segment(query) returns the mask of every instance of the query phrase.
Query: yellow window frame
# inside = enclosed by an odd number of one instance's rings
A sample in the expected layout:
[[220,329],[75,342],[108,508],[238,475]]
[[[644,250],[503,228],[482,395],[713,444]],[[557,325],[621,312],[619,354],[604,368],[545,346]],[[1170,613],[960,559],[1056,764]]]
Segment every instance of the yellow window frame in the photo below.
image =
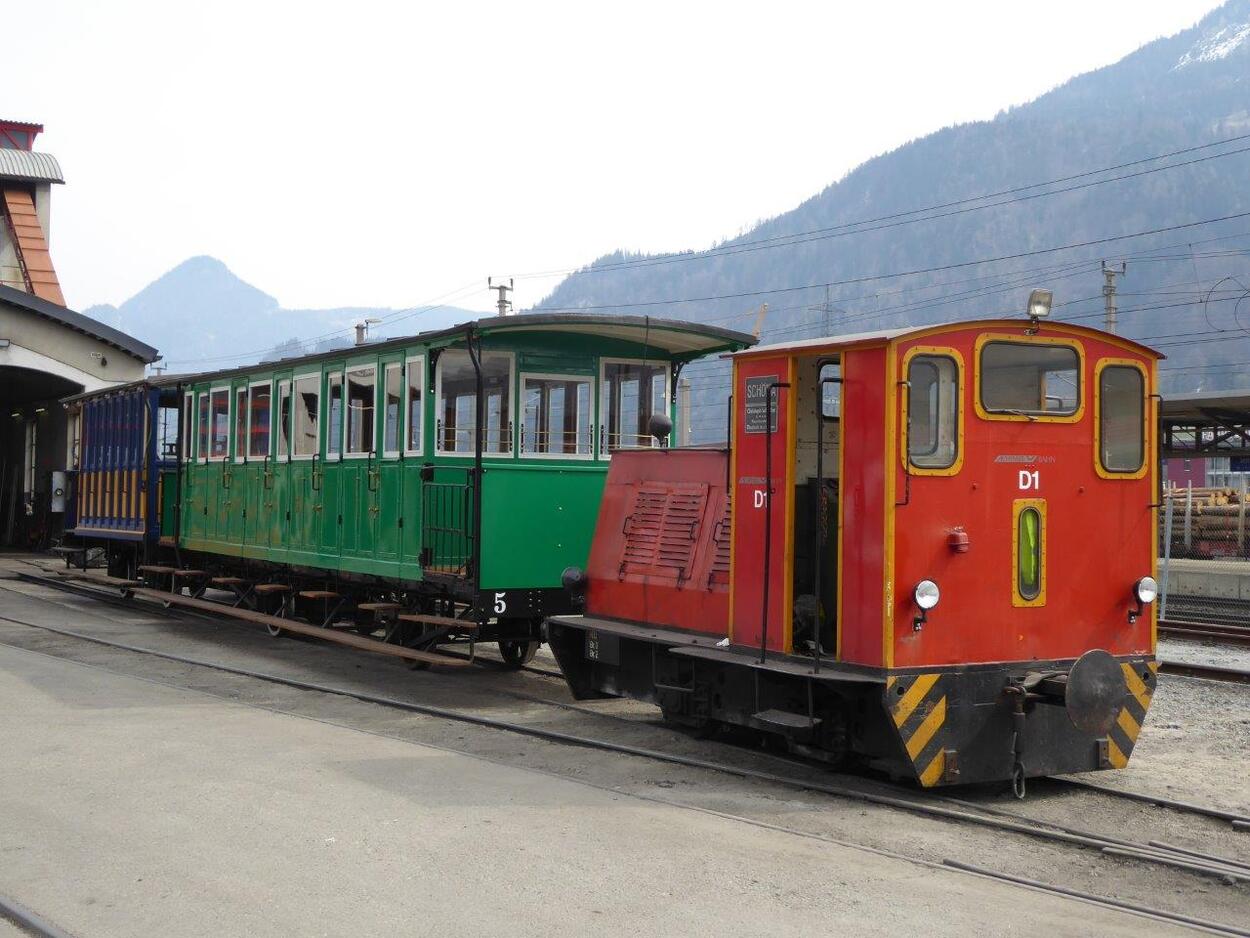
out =
[[[1044,498],[1014,499],[1011,531],[1012,543],[1012,603],[1014,607],[1038,607],[1046,605],[1047,506]],[[1038,592],[1036,597],[1030,599],[1023,596],[1020,589],[1019,527],[1021,515],[1028,510],[1036,510],[1039,518],[1038,579]]]
[[[957,475],[962,468],[965,452],[965,410],[964,397],[966,386],[966,366],[962,355],[956,348],[937,346],[914,346],[905,353],[901,366],[905,382],[910,372],[910,364],[913,358],[921,355],[948,358],[955,362],[957,372],[956,419],[956,457],[951,466],[943,468],[932,468],[918,467],[911,462],[909,450],[910,440],[899,446],[900,458],[904,471],[913,476],[924,476],[947,477]],[[901,395],[901,425],[906,435],[906,429],[909,425],[910,387],[908,386]]]
[[[1150,428],[1150,384],[1146,366],[1138,360],[1123,358],[1103,358],[1095,366],[1092,383],[1094,398],[1093,463],[1096,474],[1101,478],[1131,480],[1144,478],[1148,470],[1151,449]],[[1128,367],[1137,370],[1141,374],[1143,392],[1142,413],[1142,463],[1136,471],[1120,471],[1108,469],[1103,465],[1101,445],[1101,372],[1108,367]]]
[[[977,338],[974,348],[974,407],[979,418],[989,421],[1056,423],[1077,423],[1084,417],[1086,403],[1086,387],[1085,350],[1082,342],[1074,338],[1058,338],[1006,333],[984,333]],[[1077,409],[1071,415],[1037,414],[1012,414],[987,411],[982,404],[982,354],[984,346],[995,342],[1002,342],[1019,345],[1039,344],[1061,346],[1073,349],[1077,353],[1079,382],[1078,387],[1079,397]]]

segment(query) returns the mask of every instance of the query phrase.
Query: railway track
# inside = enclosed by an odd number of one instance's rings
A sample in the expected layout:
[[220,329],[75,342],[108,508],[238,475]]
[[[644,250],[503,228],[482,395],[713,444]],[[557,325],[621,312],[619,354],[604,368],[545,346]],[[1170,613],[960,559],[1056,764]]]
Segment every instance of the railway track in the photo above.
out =
[[[1136,842],[1061,825],[944,796],[921,799],[788,774],[783,774],[555,730],[376,694],[348,687],[323,684],[129,644],[2,615],[0,620],[127,652],[146,655],[305,691],[345,697],[398,710],[442,718],[558,743],[666,763],[909,812],[946,822],[982,827],[1075,848],[1096,851],[1103,856],[1167,867],[1232,883],[1250,883],[1250,862],[1176,847],[1159,841]],[[1177,913],[1032,880],[947,858],[941,865],[975,875],[991,877],[1078,898],[1152,918],[1227,935],[1250,936],[1250,931]],[[1240,830],[1250,830],[1250,817],[1159,797],[1126,796],[1180,812],[1231,821]],[[1114,798],[1126,797],[1123,793],[1097,786],[1074,783]],[[810,766],[777,757],[793,770]],[[862,780],[825,772],[824,777],[842,778],[862,784]],[[589,709],[584,711],[599,717],[609,716]],[[535,701],[558,705],[532,696]]]
[[1226,644],[1250,646],[1250,628],[1214,623],[1207,623],[1170,619],[1160,619],[1158,624],[1159,634],[1168,637],[1217,642]]
[[[1076,829],[945,798],[924,801],[752,769],[737,765],[565,733],[445,708],[198,659],[112,641],[0,615],[0,620],[102,645],[301,690],[344,697],[397,710],[423,714],[560,743],[706,771],[908,812],[952,823],[973,825],[1071,847],[1097,851],[1104,856],[1164,866],[1230,883],[1250,883],[1250,863],[1205,853],[1184,851],[1157,841],[1143,844]],[[798,829],[765,824],[798,835],[881,852],[928,866],[939,866],[1082,900],[1159,921],[1188,926],[1215,934],[1250,938],[1250,930],[1113,897],[1094,894],[946,858],[939,862],[820,835]],[[720,815],[759,825],[756,819],[715,811]],[[652,797],[656,800],[684,807],[683,803]]]

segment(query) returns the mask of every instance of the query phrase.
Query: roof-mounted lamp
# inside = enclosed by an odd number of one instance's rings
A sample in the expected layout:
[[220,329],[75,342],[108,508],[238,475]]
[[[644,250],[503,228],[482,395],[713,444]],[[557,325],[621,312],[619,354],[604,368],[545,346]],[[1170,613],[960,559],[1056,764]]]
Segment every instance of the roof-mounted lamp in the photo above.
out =
[[1053,291],[1046,289],[1035,289],[1030,292],[1027,308],[1027,313],[1031,322],[1030,335],[1040,327],[1040,320],[1048,317],[1051,309],[1053,298]]

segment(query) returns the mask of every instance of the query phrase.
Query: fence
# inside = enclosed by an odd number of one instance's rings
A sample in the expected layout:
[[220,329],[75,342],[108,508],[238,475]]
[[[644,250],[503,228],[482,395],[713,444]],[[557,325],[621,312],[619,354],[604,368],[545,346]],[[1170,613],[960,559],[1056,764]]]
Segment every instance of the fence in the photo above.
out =
[[1172,486],[1165,489],[1160,529],[1159,598],[1159,618],[1250,626],[1250,545],[1246,542],[1250,529],[1250,497],[1245,474],[1233,474],[1232,485]]

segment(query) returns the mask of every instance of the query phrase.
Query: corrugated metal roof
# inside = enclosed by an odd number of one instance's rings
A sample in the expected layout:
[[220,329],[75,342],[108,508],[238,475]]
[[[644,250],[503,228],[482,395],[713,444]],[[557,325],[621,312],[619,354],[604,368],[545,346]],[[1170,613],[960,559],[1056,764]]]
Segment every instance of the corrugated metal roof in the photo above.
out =
[[16,179],[60,183],[65,183],[57,159],[50,154],[24,150],[0,148],[0,179]]

